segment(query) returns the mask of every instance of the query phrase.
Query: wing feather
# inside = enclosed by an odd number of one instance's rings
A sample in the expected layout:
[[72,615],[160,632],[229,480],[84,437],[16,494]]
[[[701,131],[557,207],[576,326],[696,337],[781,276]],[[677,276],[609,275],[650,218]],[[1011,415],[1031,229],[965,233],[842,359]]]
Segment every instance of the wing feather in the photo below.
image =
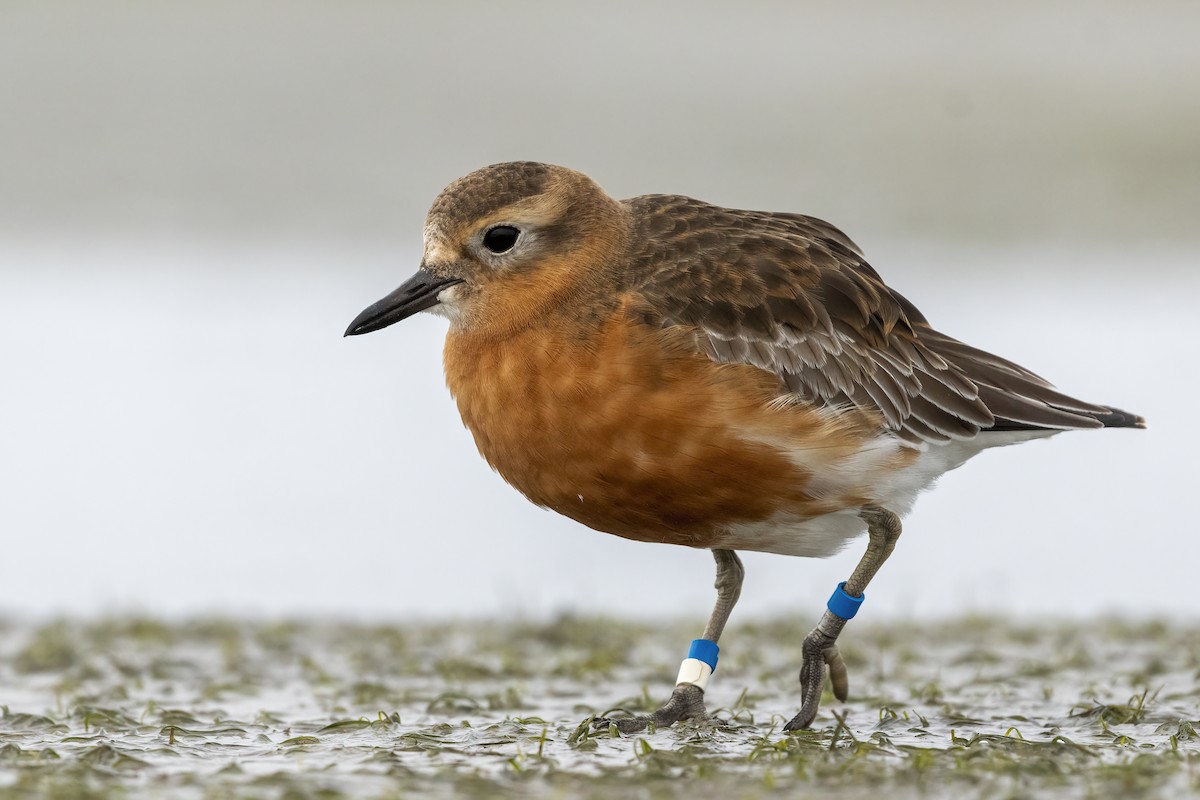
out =
[[719,363],[746,363],[773,372],[780,379],[780,392],[814,404],[833,406],[851,405],[878,412],[883,425],[911,444],[967,439],[991,427],[1066,428],[1095,427],[1110,410],[1063,395],[1042,378],[1012,362],[966,345],[933,329],[917,308],[884,283],[847,236],[826,222],[801,215],[725,209],[680,196],[653,195],[625,200],[640,228],[632,240],[638,243],[630,255],[626,288],[636,294],[645,320],[663,326],[686,326],[693,331],[697,349]]

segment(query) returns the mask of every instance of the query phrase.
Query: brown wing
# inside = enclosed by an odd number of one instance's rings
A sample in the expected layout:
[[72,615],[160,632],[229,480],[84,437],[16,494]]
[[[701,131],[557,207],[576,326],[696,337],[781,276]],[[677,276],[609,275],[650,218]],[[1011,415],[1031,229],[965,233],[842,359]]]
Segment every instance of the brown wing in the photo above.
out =
[[1097,417],[1111,410],[1062,395],[1040,377],[1011,362],[976,349],[934,330],[910,302],[885,285],[851,240],[830,224],[807,216],[724,209],[684,197],[652,195],[626,200],[639,224],[638,250],[630,255],[629,287],[643,297],[646,322],[666,326],[685,326],[693,330],[697,348],[716,361],[749,363],[778,375],[782,394],[792,393],[810,402],[831,405],[846,404],[879,411],[888,428],[910,442],[971,438],[983,429],[1057,429],[1102,427]]

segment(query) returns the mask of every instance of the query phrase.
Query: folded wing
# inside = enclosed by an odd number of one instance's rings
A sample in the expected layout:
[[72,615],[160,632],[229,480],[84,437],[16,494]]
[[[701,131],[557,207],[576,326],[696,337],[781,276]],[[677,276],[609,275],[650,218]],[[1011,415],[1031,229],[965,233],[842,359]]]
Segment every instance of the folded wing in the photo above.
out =
[[680,196],[653,195],[625,201],[636,209],[644,245],[632,255],[627,280],[647,324],[688,327],[698,349],[717,362],[747,363],[775,373],[781,384],[781,397],[825,405],[850,405],[877,411],[888,428],[912,444],[972,438],[982,430],[1074,429],[1141,423],[1134,415],[1070,398],[1027,369],[935,331],[912,304],[886,285],[849,238],[828,223],[807,216],[725,209]]

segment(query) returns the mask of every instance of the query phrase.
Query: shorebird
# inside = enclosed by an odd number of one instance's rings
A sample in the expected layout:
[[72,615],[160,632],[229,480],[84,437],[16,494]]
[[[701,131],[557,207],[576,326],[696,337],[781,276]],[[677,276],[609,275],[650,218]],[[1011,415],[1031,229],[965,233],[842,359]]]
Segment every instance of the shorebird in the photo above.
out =
[[677,195],[647,195],[616,201],[583,173],[542,163],[516,162],[488,166],[451,183],[434,202],[424,225],[424,255],[416,274],[354,319],[345,335],[371,333],[425,310],[449,318],[443,361],[447,384],[482,455],[501,476],[530,500],[597,530],[636,540],[711,549],[716,562],[717,602],[701,638],[693,642],[669,700],[652,715],[612,720],[623,733],[705,717],[704,692],[717,660],[717,643],[740,593],[744,571],[736,550],[824,558],[866,531],[866,552],[803,643],[799,711],[785,726],[790,730],[810,727],[817,713],[828,665],[834,696],[846,700],[849,678],[835,641],[863,601],[866,586],[892,551],[917,494],[982,450],[1086,428],[1145,426],[1141,416],[1072,398],[1022,366],[965,344],[935,329],[911,302],[887,286],[851,240],[831,224],[805,215],[728,209]]

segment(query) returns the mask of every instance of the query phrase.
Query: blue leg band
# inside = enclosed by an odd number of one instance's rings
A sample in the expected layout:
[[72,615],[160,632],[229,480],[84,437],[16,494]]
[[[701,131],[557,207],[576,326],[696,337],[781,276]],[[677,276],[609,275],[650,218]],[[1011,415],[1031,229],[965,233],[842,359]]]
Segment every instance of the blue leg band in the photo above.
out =
[[708,664],[711,669],[715,671],[718,659],[719,647],[715,642],[705,639],[697,639],[692,641],[689,649],[688,658],[696,659]]
[[827,607],[830,612],[841,619],[848,620],[854,618],[865,598],[865,593],[858,597],[851,596],[845,590],[846,582],[841,582],[828,601]]

